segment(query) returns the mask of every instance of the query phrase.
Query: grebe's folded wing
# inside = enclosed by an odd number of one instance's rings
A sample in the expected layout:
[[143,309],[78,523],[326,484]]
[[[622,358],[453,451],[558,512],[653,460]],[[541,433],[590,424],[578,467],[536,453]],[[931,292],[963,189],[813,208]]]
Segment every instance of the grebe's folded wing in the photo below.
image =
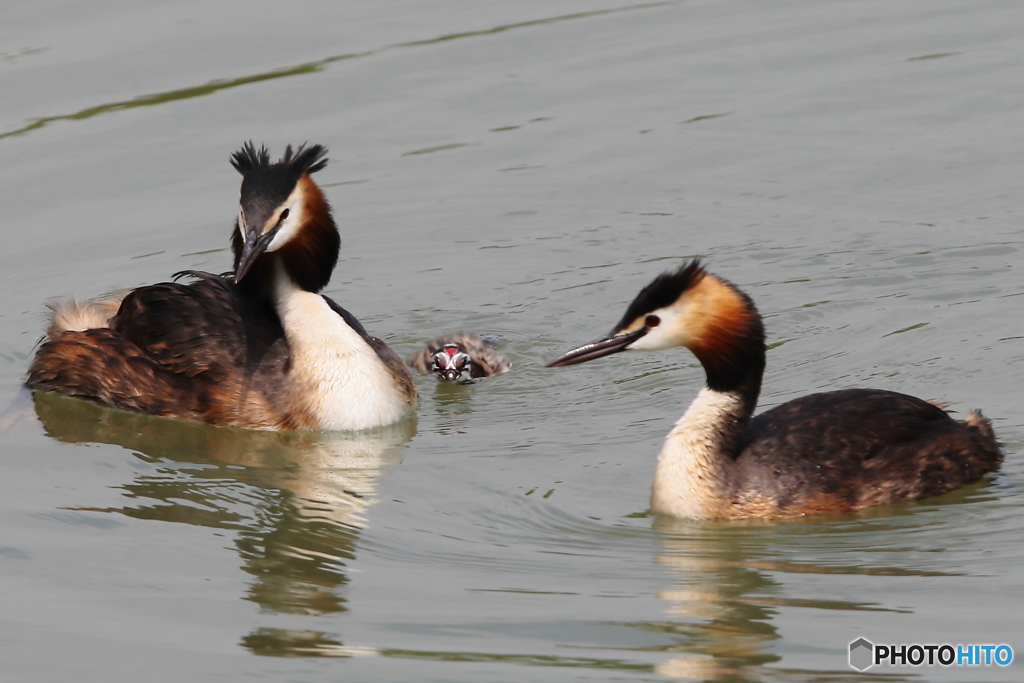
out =
[[738,451],[737,464],[750,476],[769,472],[780,481],[811,482],[834,494],[846,489],[852,498],[868,490],[881,497],[885,489],[893,489],[892,499],[910,499],[937,495],[974,480],[998,467],[1003,457],[990,431],[985,418],[969,416],[965,424],[952,418],[941,407],[924,400],[896,392],[868,389],[851,389],[804,396],[766,411],[751,421]]
[[775,407],[753,418],[745,434],[739,453],[769,440],[784,444],[787,458],[810,458],[816,461],[827,460],[834,454],[842,454],[843,459],[869,460],[877,455],[882,446],[903,444],[957,423],[943,410],[924,400],[900,393],[870,389],[850,389],[806,395]]
[[203,373],[245,368],[251,371],[259,364],[275,341],[283,338],[283,331],[275,313],[267,305],[264,311],[255,310],[258,305],[242,299],[233,283],[219,276],[196,271],[180,273],[195,278],[192,283],[168,282],[136,289],[126,296],[111,326],[165,368],[177,373],[192,377]]

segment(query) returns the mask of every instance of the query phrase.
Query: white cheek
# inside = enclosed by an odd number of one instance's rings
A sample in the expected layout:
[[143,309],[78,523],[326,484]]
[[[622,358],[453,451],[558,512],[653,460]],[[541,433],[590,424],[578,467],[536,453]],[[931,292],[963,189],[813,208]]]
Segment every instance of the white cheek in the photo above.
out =
[[301,221],[301,213],[297,207],[292,207],[289,212],[289,216],[271,241],[266,250],[268,252],[272,252],[282,247],[295,237],[298,232]]
[[679,345],[678,340],[674,339],[667,333],[667,329],[660,326],[653,329],[645,335],[627,347],[627,350],[646,351],[662,350],[675,347]]
[[668,349],[686,345],[689,341],[689,334],[681,322],[681,317],[678,311],[670,309],[661,309],[652,313],[660,319],[659,324],[627,348],[628,350],[649,351]]

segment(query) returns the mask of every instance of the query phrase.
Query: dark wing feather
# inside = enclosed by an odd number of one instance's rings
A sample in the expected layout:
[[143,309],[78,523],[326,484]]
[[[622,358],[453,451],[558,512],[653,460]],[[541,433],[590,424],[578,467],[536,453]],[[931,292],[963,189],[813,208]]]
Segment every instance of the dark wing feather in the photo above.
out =
[[190,283],[169,282],[140,288],[128,294],[107,328],[65,333],[41,345],[30,369],[27,385],[122,409],[158,415],[209,422],[213,424],[254,428],[293,429],[305,423],[287,407],[284,386],[289,364],[288,347],[277,315],[263,300],[241,297],[232,281],[209,273],[187,272],[195,280]]
[[952,419],[945,411],[931,403],[907,395],[879,390],[858,389],[807,395],[755,416],[745,433],[737,461],[746,489],[772,492],[783,509],[789,501],[797,505],[796,497],[824,497],[850,505],[849,509],[899,500],[911,500],[938,495],[975,480],[997,467],[1003,458],[996,443],[981,429]]
[[354,330],[365,340],[369,343],[370,336],[356,317],[333,300],[325,295],[321,295],[331,308],[333,310],[342,317],[346,324]]
[[66,332],[58,338],[44,343],[40,348],[30,367],[27,384],[31,388],[55,391],[62,394],[125,410],[201,420],[197,407],[202,398],[195,389],[195,382],[169,371],[149,357],[133,343],[108,327],[90,330]]
[[293,414],[273,409],[272,396],[265,391],[254,391],[251,383],[236,373],[215,374],[207,372],[191,377],[172,371],[152,358],[135,344],[110,327],[82,331],[70,331],[42,344],[30,368],[26,384],[32,388],[52,391],[114,408],[160,416],[202,421],[217,425],[264,429],[295,429],[301,424]]
[[110,326],[135,344],[154,360],[173,372],[193,377],[203,373],[218,375],[244,368],[244,374],[251,377],[274,346],[278,353],[287,352],[281,324],[271,307],[240,296],[233,282],[219,276],[196,271],[190,271],[178,275],[189,275],[195,281],[187,284],[176,282],[158,284],[137,289],[126,296]]

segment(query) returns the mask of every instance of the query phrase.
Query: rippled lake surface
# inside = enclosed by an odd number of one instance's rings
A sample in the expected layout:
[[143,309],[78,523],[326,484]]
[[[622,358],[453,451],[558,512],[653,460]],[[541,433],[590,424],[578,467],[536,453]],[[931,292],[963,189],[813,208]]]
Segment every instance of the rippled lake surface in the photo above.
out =
[[[1021,680],[1020,666],[851,670],[847,643],[862,636],[876,643],[1008,643],[1024,656],[1024,457],[1024,297],[1021,183],[1024,152],[1024,4],[1005,1],[580,2],[10,2],[0,10],[0,284],[0,389],[5,406],[0,444],[0,679],[7,681],[652,681],[682,679],[763,681]],[[343,232],[342,260],[327,291],[405,357],[434,334],[463,329],[506,336],[513,372],[476,386],[442,387],[422,378],[417,420],[366,434],[252,434],[120,413],[66,399],[18,393],[51,297],[90,296],[167,279],[182,269],[226,270],[239,181],[227,156],[249,138],[279,154],[286,143],[317,142],[330,147],[331,164],[319,174]],[[569,369],[545,370],[545,361],[610,329],[637,291],[657,273],[693,255],[746,290],[765,314],[770,346],[762,408],[814,391],[868,385],[951,402],[960,415],[977,406],[992,418],[1007,455],[1001,474],[942,498],[849,516],[764,524],[670,522],[646,514],[656,452],[703,379],[687,351],[621,355]]]

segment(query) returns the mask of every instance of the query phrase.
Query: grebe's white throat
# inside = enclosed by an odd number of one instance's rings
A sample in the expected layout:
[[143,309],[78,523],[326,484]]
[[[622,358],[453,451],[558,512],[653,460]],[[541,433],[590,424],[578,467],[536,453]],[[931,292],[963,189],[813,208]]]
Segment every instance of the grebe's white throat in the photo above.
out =
[[726,506],[735,493],[737,486],[736,464],[730,456],[737,444],[737,432],[741,433],[749,419],[743,397],[735,392],[716,391],[705,387],[699,393],[668,435],[659,455],[651,496],[651,512],[689,518],[729,516]]

